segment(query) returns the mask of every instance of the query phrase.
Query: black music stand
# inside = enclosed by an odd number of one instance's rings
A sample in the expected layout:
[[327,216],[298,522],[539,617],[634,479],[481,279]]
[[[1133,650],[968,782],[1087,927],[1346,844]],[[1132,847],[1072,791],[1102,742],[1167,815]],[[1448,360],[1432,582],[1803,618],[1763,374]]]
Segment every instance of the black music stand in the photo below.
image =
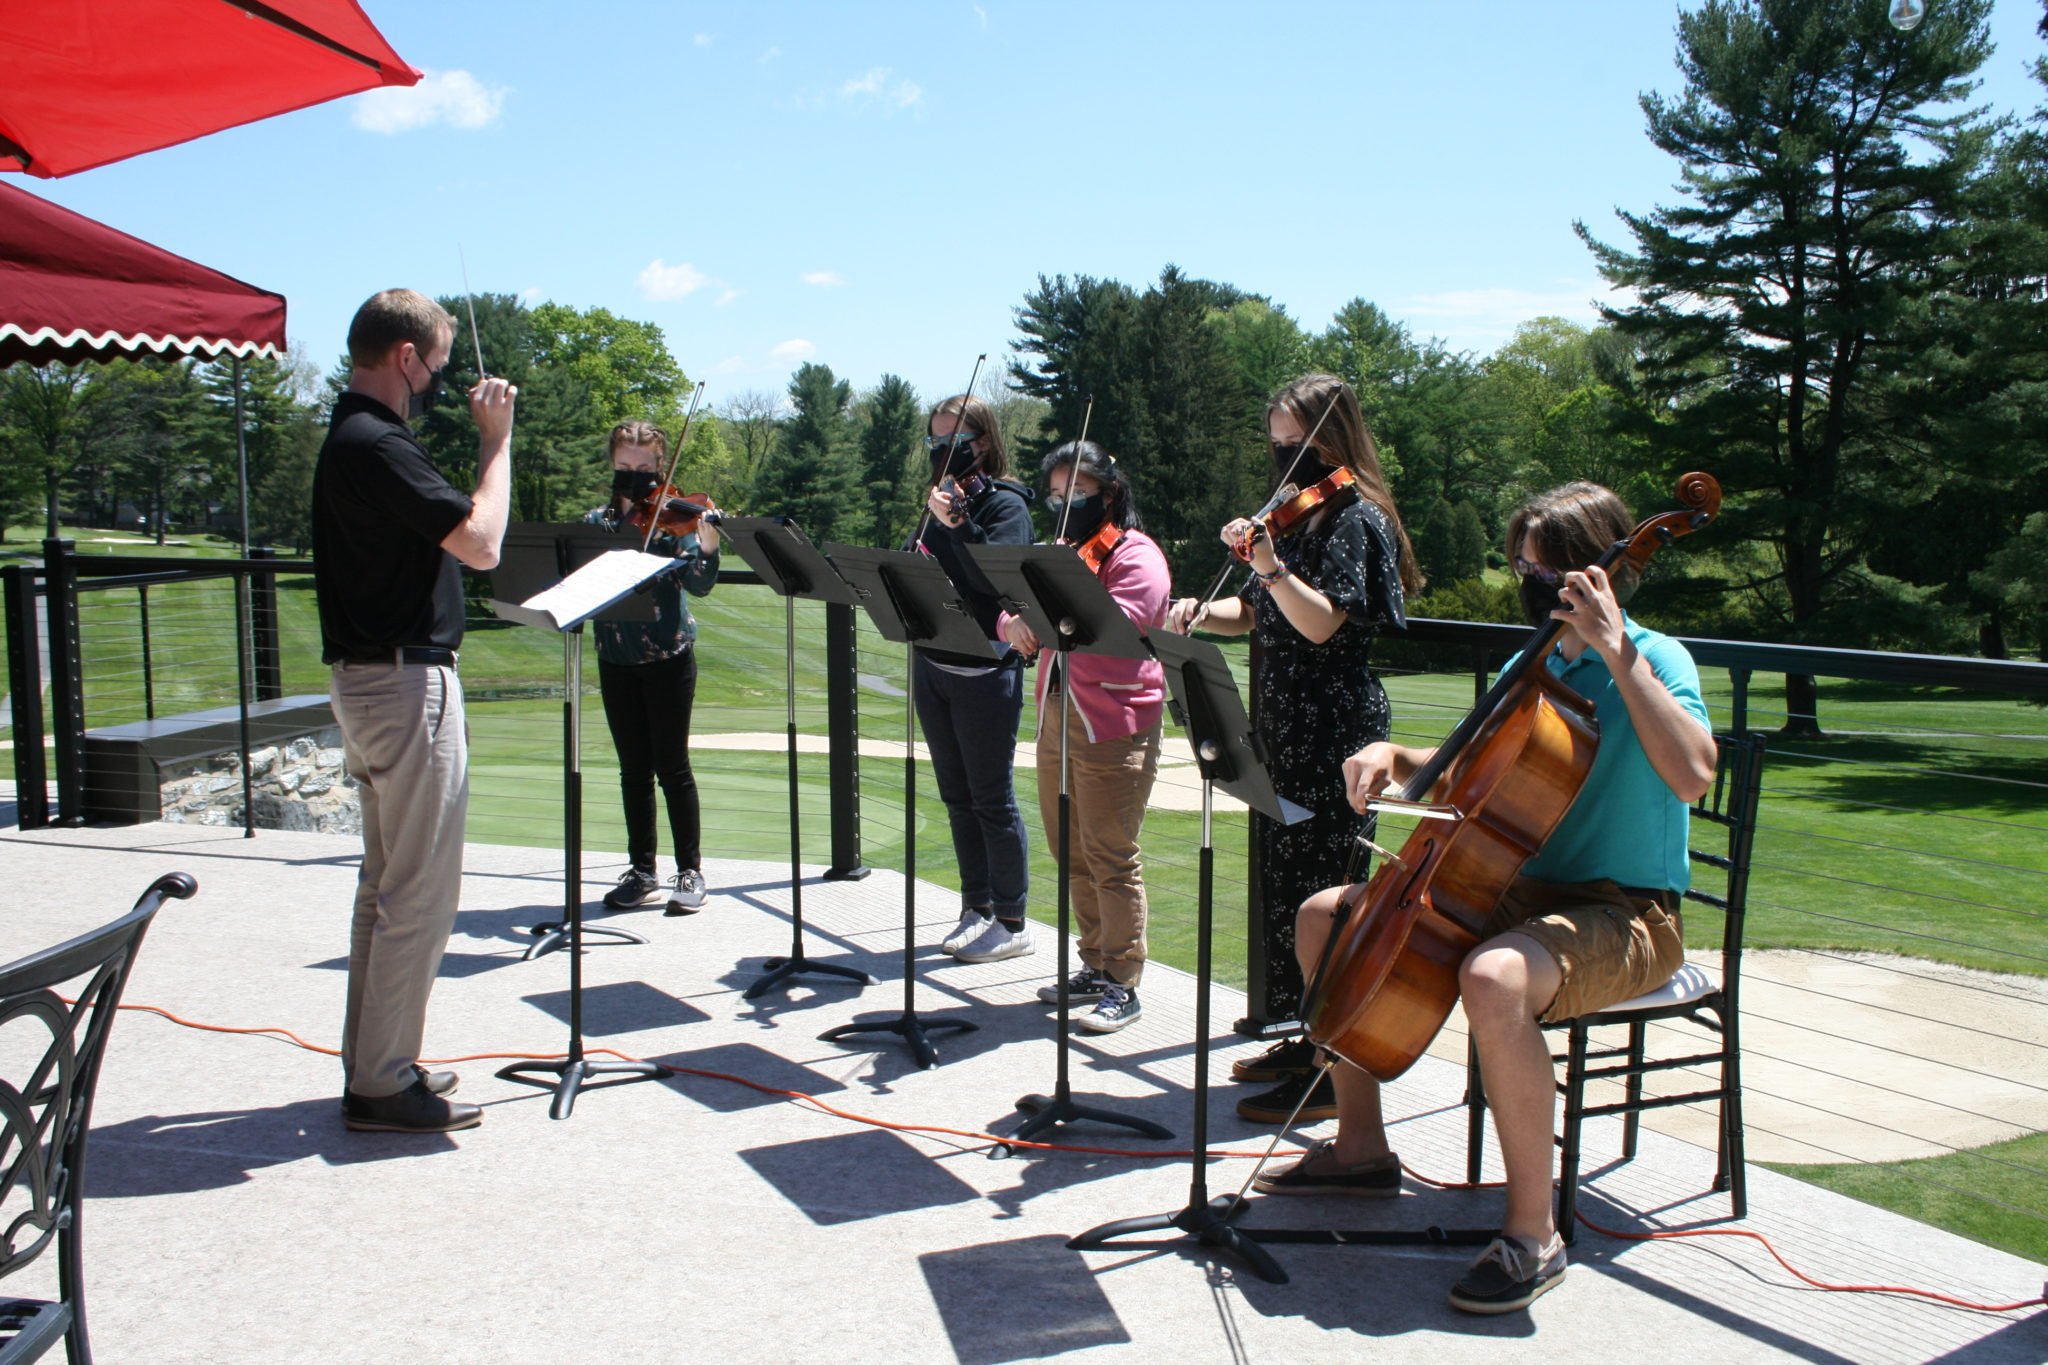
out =
[[1162,631],[1154,631],[1148,639],[1165,670],[1175,718],[1189,736],[1203,781],[1202,834],[1199,868],[1197,988],[1192,1178],[1188,1204],[1176,1213],[1126,1218],[1101,1225],[1070,1240],[1066,1246],[1077,1250],[1098,1248],[1126,1235],[1173,1230],[1236,1253],[1264,1280],[1286,1284],[1288,1275],[1252,1234],[1231,1224],[1241,1204],[1219,1210],[1210,1203],[1206,1185],[1213,875],[1212,815],[1214,790],[1217,786],[1285,826],[1309,818],[1310,812],[1278,795],[1266,770],[1262,745],[1247,716],[1226,661],[1215,645]]
[[835,1026],[819,1036],[829,1042],[871,1033],[892,1033],[904,1038],[920,1068],[930,1068],[939,1061],[926,1032],[936,1030],[973,1031],[978,1024],[957,1018],[920,1022],[915,1010],[916,759],[915,654],[918,644],[957,654],[997,657],[989,641],[937,561],[925,554],[827,543],[823,549],[885,638],[906,645],[904,812],[905,867],[904,878],[903,1012],[896,1020]]
[[967,552],[998,591],[1005,608],[1024,619],[1043,646],[1055,651],[1060,683],[1060,783],[1056,841],[1057,889],[1057,1053],[1055,1087],[1050,1095],[1029,1094],[1016,1101],[1016,1108],[1031,1115],[1014,1135],[1026,1141],[1060,1124],[1088,1120],[1123,1127],[1157,1140],[1173,1137],[1171,1131],[1152,1121],[1078,1104],[1072,1098],[1069,1071],[1071,1037],[1069,983],[1071,798],[1069,768],[1070,680],[1069,655],[1074,652],[1138,660],[1152,657],[1138,629],[1070,545],[968,545]]
[[[653,600],[633,600],[640,587],[682,562],[620,548],[618,538],[593,527],[522,524],[516,537],[509,529],[492,582],[491,610],[506,620],[559,632],[564,640],[566,694],[564,704],[564,924],[537,927],[541,940],[526,953],[529,959],[566,942],[570,960],[569,1049],[564,1060],[517,1063],[495,1073],[501,1078],[556,1090],[550,1117],[566,1120],[587,1077],[614,1074],[613,1085],[673,1075],[668,1068],[649,1062],[595,1061],[586,1057],[582,1037],[582,943],[587,933],[645,944],[647,939],[624,930],[582,925],[580,688],[582,625],[590,619],[653,619]],[[595,546],[598,551],[572,570],[575,557]],[[525,1073],[555,1077],[550,1082]]]
[[806,973],[851,980],[864,986],[877,983],[869,973],[847,966],[811,961],[804,952],[800,860],[799,769],[797,748],[794,601],[799,598],[852,606],[857,600],[853,590],[789,517],[725,516],[717,525],[722,542],[734,550],[785,603],[787,729],[786,736],[791,861],[792,947],[789,956],[767,958],[767,971],[743,992],[746,999],[755,999],[794,977]]

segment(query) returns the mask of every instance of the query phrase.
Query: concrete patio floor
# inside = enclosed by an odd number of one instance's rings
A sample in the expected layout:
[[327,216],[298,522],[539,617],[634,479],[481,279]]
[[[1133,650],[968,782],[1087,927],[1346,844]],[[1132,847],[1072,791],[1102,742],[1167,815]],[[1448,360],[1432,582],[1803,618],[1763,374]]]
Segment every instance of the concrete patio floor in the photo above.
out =
[[[1073,1253],[1064,1241],[1103,1220],[1179,1209],[1190,1187],[1186,1162],[1060,1152],[992,1159],[976,1139],[894,1132],[703,1076],[585,1092],[568,1121],[548,1119],[549,1094],[494,1077],[499,1062],[464,1062],[462,1097],[487,1106],[483,1128],[443,1138],[352,1135],[337,1120],[338,1065],[275,1040],[204,1033],[134,1012],[121,1019],[100,1088],[89,1167],[86,1254],[93,1346],[103,1362],[783,1360],[815,1352],[864,1361],[999,1362],[1057,1356],[1187,1362],[1600,1358],[1625,1350],[1712,1360],[2048,1360],[2048,1313],[1987,1315],[1894,1296],[1825,1293],[1801,1285],[1746,1238],[1628,1242],[1581,1229],[1568,1282],[1525,1313],[1477,1320],[1449,1311],[1442,1297],[1470,1250],[1278,1246],[1291,1283],[1268,1285],[1231,1257],[1197,1246]],[[1033,957],[969,967],[920,948],[919,1010],[982,1026],[939,1041],[943,1065],[920,1072],[894,1039],[855,1049],[817,1041],[828,1026],[899,1011],[902,879],[882,871],[859,883],[805,882],[811,955],[872,970],[880,986],[805,985],[749,1003],[740,992],[789,941],[787,865],[713,862],[711,904],[692,919],[622,916],[653,942],[586,953],[585,1026],[590,1046],[753,1079],[890,1123],[1010,1131],[1019,1094],[1050,1089],[1055,1064],[1050,1015],[1032,996],[1055,970],[1050,934]],[[0,834],[0,871],[9,892],[0,961],[112,918],[158,873],[191,871],[201,891],[157,918],[127,996],[209,1024],[281,1026],[330,1044],[341,1012],[346,922],[358,846],[345,837],[152,826]],[[560,855],[545,849],[471,846],[463,905],[430,1018],[431,1053],[559,1052],[566,1042],[566,955],[521,962],[525,926],[559,912]],[[1908,1284],[1993,1303],[2041,1293],[2042,1267],[1753,1168],[1748,1222],[1805,1272],[1833,1282]],[[1157,965],[1146,975],[1143,1019],[1117,1036],[1076,1039],[1075,1094],[1189,1133],[1194,981]],[[1619,1125],[1593,1125],[1583,1212],[1607,1228],[1726,1226],[1727,1197],[1705,1192],[1713,1153],[1652,1132],[1635,1163],[1611,1166]],[[1254,1200],[1247,1226],[1484,1227],[1498,1216],[1498,1193],[1437,1191],[1413,1180],[1400,1201]],[[1411,1170],[1449,1181],[1463,1174],[1462,1067],[1430,1057],[1390,1092],[1398,1147]],[[1253,1046],[1227,1033],[1243,998],[1216,988],[1214,1076]],[[1228,1084],[1212,1094],[1212,1140],[1240,1152],[1266,1138],[1231,1115]],[[919,887],[920,940],[933,946],[957,913],[947,892]],[[1211,1193],[1234,1191],[1251,1163],[1227,1158],[1211,1166]],[[1063,1139],[1092,1146],[1149,1147],[1103,1129],[1084,1126]],[[47,1258],[5,1291],[47,1294],[55,1279]],[[593,902],[620,864],[596,852],[585,863]]]

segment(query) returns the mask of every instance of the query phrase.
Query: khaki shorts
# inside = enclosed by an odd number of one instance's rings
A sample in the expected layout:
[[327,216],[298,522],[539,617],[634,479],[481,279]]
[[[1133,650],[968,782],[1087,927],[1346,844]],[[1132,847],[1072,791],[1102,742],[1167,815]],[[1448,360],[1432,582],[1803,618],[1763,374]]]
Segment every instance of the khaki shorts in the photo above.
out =
[[1611,881],[1560,883],[1518,876],[1480,933],[1482,943],[1510,930],[1535,940],[1555,959],[1564,978],[1557,994],[1541,1017],[1544,1023],[1560,1022],[1626,1001],[1664,984],[1683,964],[1683,939],[1677,892],[1624,888]]

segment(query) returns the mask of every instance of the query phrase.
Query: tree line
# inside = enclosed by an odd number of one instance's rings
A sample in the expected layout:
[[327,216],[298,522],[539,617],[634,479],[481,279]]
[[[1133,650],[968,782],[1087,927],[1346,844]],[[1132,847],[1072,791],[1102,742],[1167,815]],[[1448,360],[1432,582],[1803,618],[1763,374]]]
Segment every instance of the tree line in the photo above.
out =
[[[1948,0],[1907,33],[1866,0],[1708,0],[1677,18],[1679,93],[1641,98],[1647,136],[1680,170],[1673,203],[1619,209],[1615,225],[1576,225],[1600,271],[1624,292],[1593,327],[1539,317],[1485,357],[1418,335],[1363,296],[1311,326],[1251,287],[1191,277],[1170,264],[1143,286],[1084,275],[1040,275],[1016,305],[1009,356],[981,382],[1027,479],[1046,450],[1081,428],[1124,460],[1182,591],[1195,591],[1222,560],[1216,528],[1259,507],[1272,483],[1262,417],[1270,393],[1311,369],[1336,373],[1357,389],[1430,586],[1414,613],[1483,620],[1513,616],[1498,545],[1506,515],[1528,492],[1576,477],[1613,485],[1641,515],[1667,509],[1676,475],[1694,467],[1716,474],[1728,495],[1720,525],[1657,565],[1643,605],[1678,630],[1735,637],[2002,656],[2048,650],[2048,118],[2000,119],[1969,103],[1990,49],[1987,0]],[[108,514],[123,499],[159,524],[195,521],[232,495],[235,432],[223,364],[148,361],[0,374],[0,521]],[[679,481],[746,510],[793,515],[816,540],[901,544],[924,493],[924,418],[934,400],[892,374],[860,392],[825,364],[804,364],[781,393],[740,392],[690,420]],[[566,519],[603,500],[605,433],[615,420],[644,417],[679,435],[692,385],[651,323],[492,293],[474,300],[485,365],[521,385],[515,515]],[[255,538],[302,549],[312,459],[345,364],[321,381],[297,358],[248,363],[244,401]],[[448,402],[421,423],[422,442],[460,483],[475,452],[466,409]],[[464,336],[447,373],[453,389],[474,381],[475,352]]]

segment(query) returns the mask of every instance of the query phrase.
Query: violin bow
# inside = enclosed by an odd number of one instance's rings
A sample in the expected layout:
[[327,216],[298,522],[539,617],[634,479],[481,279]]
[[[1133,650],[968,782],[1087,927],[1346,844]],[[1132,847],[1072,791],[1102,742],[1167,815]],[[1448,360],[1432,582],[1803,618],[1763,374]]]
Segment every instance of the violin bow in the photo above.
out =
[[668,469],[656,491],[654,509],[648,520],[648,525],[643,539],[642,554],[647,552],[660,517],[660,505],[665,499],[667,492],[673,491],[673,478],[679,463],[692,421],[708,385],[699,382],[693,389],[691,402],[686,412],[681,431],[672,450]]
[[1075,481],[1080,471],[1081,445],[1085,444],[1092,419],[1093,397],[1092,393],[1086,396],[1086,405],[1079,435],[1075,444],[1075,453],[1059,523],[1054,538],[1055,542],[1064,542],[1072,507]]
[[965,419],[965,404],[973,395],[973,387],[978,378],[979,371],[986,359],[986,352],[977,356],[967,388],[963,391],[960,408],[953,414],[954,419],[952,429],[947,435],[946,459],[935,474],[927,496],[925,510],[912,541],[913,546],[920,546],[931,516],[929,504],[930,494],[937,491],[947,476],[946,471],[952,455],[958,446],[958,436]]
[[[1274,494],[1252,520],[1259,522],[1274,509],[1300,491],[1291,481],[1294,470],[1313,444],[1316,437],[1338,403],[1334,395],[1300,447]],[[1187,633],[1192,634],[1209,613],[1212,604],[1235,567],[1234,554],[1226,554],[1225,563],[1187,626]]]

